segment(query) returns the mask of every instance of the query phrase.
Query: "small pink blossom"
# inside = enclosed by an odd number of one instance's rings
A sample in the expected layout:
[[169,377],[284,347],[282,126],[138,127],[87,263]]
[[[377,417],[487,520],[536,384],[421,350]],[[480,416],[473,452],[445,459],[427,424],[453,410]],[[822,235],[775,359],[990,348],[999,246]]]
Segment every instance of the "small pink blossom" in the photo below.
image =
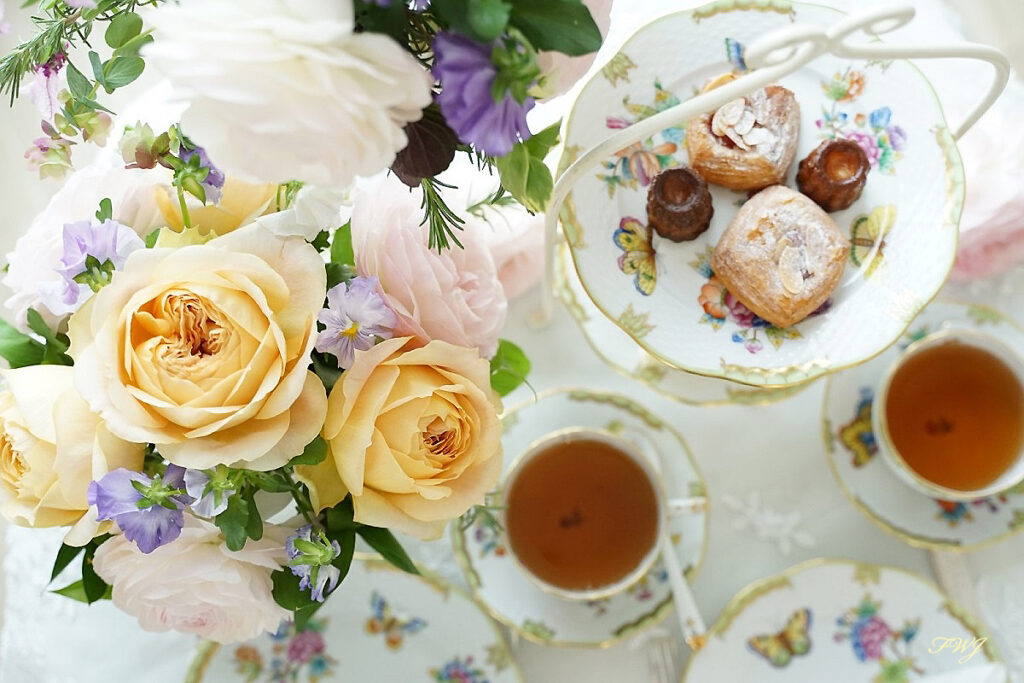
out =
[[875,136],[858,131],[850,131],[844,134],[849,139],[857,143],[865,153],[871,166],[876,166],[881,158],[882,152],[877,143]]
[[319,632],[311,630],[306,630],[296,634],[288,645],[288,659],[292,662],[303,663],[309,660],[316,655],[321,654],[325,651],[325,643],[322,636]]
[[56,114],[62,110],[63,106],[61,95],[66,87],[66,75],[64,67],[66,60],[66,55],[57,51],[46,63],[39,65],[35,69],[33,80],[25,87],[24,92],[35,105],[45,120],[53,121]]
[[56,139],[45,137],[36,138],[31,147],[25,152],[24,157],[28,160],[29,168],[38,171],[40,179],[50,178],[61,179],[72,168],[71,159],[71,146],[74,142],[61,138]]

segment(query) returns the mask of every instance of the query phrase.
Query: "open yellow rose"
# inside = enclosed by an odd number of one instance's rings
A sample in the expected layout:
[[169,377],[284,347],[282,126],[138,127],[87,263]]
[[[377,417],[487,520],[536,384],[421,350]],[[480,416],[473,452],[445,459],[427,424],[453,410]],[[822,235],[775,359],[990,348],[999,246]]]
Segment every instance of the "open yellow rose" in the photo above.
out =
[[127,440],[156,443],[167,460],[185,467],[202,469],[221,464],[264,470],[280,467],[304,449],[320,430],[326,410],[326,395],[321,381],[308,370],[309,354],[315,340],[315,318],[325,298],[326,279],[323,261],[315,248],[300,238],[279,238],[256,224],[202,244],[175,249],[147,249],[134,252],[112,282],[97,293],[70,320],[71,355],[75,358],[75,384],[90,406],[102,416],[111,432]]
[[329,458],[319,465],[296,468],[299,475],[309,487],[315,508],[321,509],[335,505],[351,492],[356,522],[391,528],[426,540],[441,536],[446,522],[464,513],[473,505],[483,503],[486,492],[495,486],[501,470],[500,400],[490,386],[489,365],[475,350],[435,340],[419,348],[408,337],[384,341],[367,351],[357,351],[354,362],[331,392],[323,435],[329,446]]
[[[220,199],[216,204],[189,206],[189,214],[192,225],[200,228],[203,232],[224,235],[253,222],[260,216],[277,210],[276,203],[280,186],[275,183],[251,183],[229,177],[225,181]],[[178,232],[184,229],[181,210],[178,198],[173,188],[164,186],[155,187],[157,203],[168,227]]]
[[29,527],[73,526],[65,540],[71,545],[85,545],[97,532],[101,525],[91,516],[86,514],[89,507],[86,494],[90,482],[119,467],[140,471],[143,463],[144,445],[124,441],[109,433],[99,418],[78,395],[73,386],[73,368],[65,366],[42,365],[0,371],[7,387],[0,394],[0,512],[13,523]]

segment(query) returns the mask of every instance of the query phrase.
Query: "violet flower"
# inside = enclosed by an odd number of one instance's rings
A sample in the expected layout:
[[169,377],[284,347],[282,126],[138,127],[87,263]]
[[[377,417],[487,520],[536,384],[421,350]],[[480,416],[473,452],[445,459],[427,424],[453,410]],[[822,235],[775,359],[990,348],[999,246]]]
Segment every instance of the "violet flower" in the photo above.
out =
[[40,179],[51,178],[60,179],[72,168],[71,159],[71,147],[74,143],[63,138],[41,137],[33,141],[33,145],[25,152],[24,156],[28,161],[29,169],[38,171]]
[[299,590],[309,590],[312,599],[322,603],[325,598],[325,591],[331,592],[340,580],[340,570],[331,564],[341,553],[339,542],[328,539],[322,529],[314,532],[311,525],[304,525],[287,537],[285,547],[289,567],[292,573],[300,578]]
[[528,139],[530,134],[525,115],[534,105],[534,99],[528,96],[520,103],[509,89],[497,100],[493,91],[498,69],[492,60],[493,45],[480,43],[455,33],[441,32],[436,37],[432,46],[435,54],[434,74],[442,86],[437,99],[445,119],[461,140],[492,156],[503,156],[509,153],[518,141]]
[[184,521],[183,508],[192,501],[184,492],[184,468],[169,464],[164,475],[150,476],[123,468],[114,469],[99,480],[90,483],[87,493],[88,504],[96,506],[99,520],[113,520],[124,534],[125,538],[135,543],[143,553],[149,553],[159,547],[177,539],[181,532]]
[[316,351],[335,354],[342,368],[352,367],[356,350],[365,350],[371,348],[379,338],[390,338],[397,323],[397,316],[388,306],[379,292],[379,284],[376,277],[355,277],[350,282],[337,285],[327,292],[328,306],[319,313],[318,320],[326,328],[319,333],[315,346]]
[[180,153],[180,160],[187,163],[194,157],[198,157],[200,167],[208,169],[208,173],[201,184],[206,194],[207,203],[215,204],[219,203],[223,186],[225,181],[225,175],[213,164],[204,148],[199,146],[190,149],[183,146]]
[[214,471],[212,477],[202,470],[187,469],[184,474],[184,483],[186,492],[193,500],[191,507],[193,513],[200,517],[209,518],[215,517],[227,509],[229,498],[235,493],[234,484],[227,478],[228,468],[224,466],[218,466]]

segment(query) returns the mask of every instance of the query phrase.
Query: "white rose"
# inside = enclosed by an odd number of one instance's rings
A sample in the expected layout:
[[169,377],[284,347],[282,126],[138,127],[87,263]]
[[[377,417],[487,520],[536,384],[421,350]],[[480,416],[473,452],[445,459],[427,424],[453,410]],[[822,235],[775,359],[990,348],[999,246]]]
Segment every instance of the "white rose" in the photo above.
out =
[[248,540],[241,551],[228,550],[218,529],[210,523],[186,514],[184,528],[176,540],[147,554],[142,553],[135,544],[118,535],[101,545],[95,556],[94,567],[98,574],[113,587],[112,600],[118,608],[136,617],[143,630],[160,632],[173,630],[195,634],[220,643],[240,642],[278,629],[281,621],[291,615],[273,601],[271,573],[286,562],[284,547],[285,529],[265,524],[263,540]]
[[7,388],[0,392],[0,512],[13,523],[30,527],[73,526],[66,539],[69,544],[84,545],[101,529],[94,516],[86,514],[89,508],[86,496],[89,483],[115,468],[142,469],[145,445],[126,442],[113,436],[75,391],[72,384],[73,368],[66,366],[41,365],[0,371]]
[[217,166],[229,173],[274,182],[295,179],[327,186],[345,186],[357,175],[370,175],[391,165],[396,153],[407,144],[403,126],[420,118],[431,99],[432,78],[427,70],[394,40],[380,33],[355,33],[352,0],[185,0],[163,4],[145,15],[156,40],[143,51],[149,62],[171,80],[177,96],[191,104],[182,119],[185,132],[208,151]]
[[321,231],[333,231],[342,225],[347,219],[342,212],[347,209],[346,204],[347,191],[307,185],[299,190],[290,206],[284,211],[266,214],[255,221],[275,234],[283,236],[299,235],[308,241],[313,241]]
[[62,317],[43,305],[44,292],[60,286],[62,280],[57,271],[63,251],[63,224],[94,218],[101,199],[107,198],[111,200],[115,220],[143,236],[164,222],[156,200],[156,187],[170,179],[162,169],[147,171],[123,168],[123,163],[104,155],[94,163],[72,173],[65,184],[54,195],[45,209],[34,219],[27,232],[18,239],[14,250],[7,257],[9,269],[1,282],[13,292],[4,304],[12,313],[16,326],[27,332],[26,315],[29,308],[35,308],[52,328],[62,322]]

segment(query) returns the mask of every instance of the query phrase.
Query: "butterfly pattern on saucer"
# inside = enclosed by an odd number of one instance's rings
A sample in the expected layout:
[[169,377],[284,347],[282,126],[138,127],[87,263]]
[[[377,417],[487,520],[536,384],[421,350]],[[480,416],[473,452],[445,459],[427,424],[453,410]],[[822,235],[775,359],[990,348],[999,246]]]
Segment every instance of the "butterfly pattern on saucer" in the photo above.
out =
[[619,227],[613,234],[614,243],[624,252],[618,259],[618,267],[625,275],[635,275],[634,284],[638,292],[644,295],[651,295],[655,288],[657,277],[651,228],[635,218],[626,216],[621,219]]
[[810,609],[805,608],[794,611],[781,632],[774,634],[755,635],[746,642],[751,650],[764,658],[773,666],[779,668],[786,667],[794,656],[806,655],[811,650],[811,644],[809,631],[812,620],[812,614]]
[[366,631],[371,634],[384,633],[387,647],[393,650],[401,649],[405,636],[416,634],[428,625],[424,620],[417,617],[406,619],[394,614],[388,602],[377,591],[373,591],[371,597],[371,617],[366,620]]
[[842,426],[839,431],[839,437],[842,444],[853,456],[852,463],[854,467],[859,468],[869,463],[879,449],[873,430],[872,417],[873,391],[866,387],[861,389],[861,396],[858,404],[855,417],[852,421]]

